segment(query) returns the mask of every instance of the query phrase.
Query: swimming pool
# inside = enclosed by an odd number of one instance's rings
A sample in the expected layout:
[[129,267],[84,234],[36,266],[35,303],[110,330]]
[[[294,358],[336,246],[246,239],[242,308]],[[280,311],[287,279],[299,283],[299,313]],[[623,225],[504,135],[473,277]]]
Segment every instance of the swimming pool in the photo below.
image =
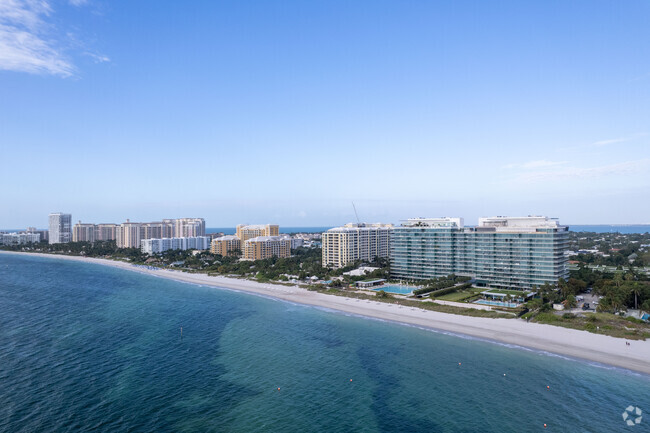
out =
[[375,289],[372,290],[374,291],[378,291],[383,290],[384,292],[398,294],[411,294],[414,289],[413,287],[402,286],[398,285],[388,285]]
[[515,308],[519,306],[519,304],[515,303],[509,303],[498,301],[480,300],[473,302],[475,303],[484,305],[497,306]]

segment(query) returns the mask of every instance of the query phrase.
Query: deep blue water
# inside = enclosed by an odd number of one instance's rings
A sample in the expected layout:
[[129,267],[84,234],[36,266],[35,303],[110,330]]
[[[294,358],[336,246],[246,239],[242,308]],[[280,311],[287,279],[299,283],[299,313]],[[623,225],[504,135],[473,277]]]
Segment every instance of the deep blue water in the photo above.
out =
[[235,292],[181,283],[98,265],[0,253],[0,432],[120,431],[143,432],[378,432],[524,432],[531,431],[580,432],[649,431],[650,418],[633,428],[625,427],[621,415],[627,405],[637,405],[650,415],[650,377],[622,370],[482,341],[330,312]]
[[[286,227],[280,226],[279,230],[281,234],[282,233],[321,233],[333,227]],[[211,233],[222,232],[226,235],[233,235],[236,231],[236,227],[223,227],[221,228],[206,228],[206,233]]]

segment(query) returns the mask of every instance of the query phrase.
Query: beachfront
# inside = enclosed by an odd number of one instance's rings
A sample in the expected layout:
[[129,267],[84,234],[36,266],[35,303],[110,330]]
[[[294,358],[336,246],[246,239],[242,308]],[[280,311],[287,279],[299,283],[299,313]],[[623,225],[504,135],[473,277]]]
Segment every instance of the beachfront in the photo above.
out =
[[547,325],[531,323],[515,319],[495,319],[455,315],[387,303],[328,295],[303,289],[297,286],[266,284],[245,280],[145,267],[111,260],[47,254],[5,252],[5,254],[25,254],[63,260],[71,260],[99,264],[189,283],[228,289],[281,299],[286,301],[344,312],[356,315],[471,336],[540,350],[615,366],[650,374],[650,341],[633,341],[630,346],[626,345],[625,340],[587,332]]

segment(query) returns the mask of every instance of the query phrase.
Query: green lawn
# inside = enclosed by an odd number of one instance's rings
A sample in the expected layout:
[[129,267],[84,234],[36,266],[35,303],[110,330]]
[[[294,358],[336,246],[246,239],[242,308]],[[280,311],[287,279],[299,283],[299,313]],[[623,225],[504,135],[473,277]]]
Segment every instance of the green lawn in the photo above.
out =
[[479,294],[484,289],[476,288],[472,288],[466,290],[449,293],[435,298],[437,299],[447,301],[460,302],[466,300],[475,296]]
[[[492,293],[509,294],[515,296],[521,296],[528,292],[523,291],[511,290],[493,289],[490,289],[486,292]],[[487,290],[483,290],[481,291],[485,291]]]

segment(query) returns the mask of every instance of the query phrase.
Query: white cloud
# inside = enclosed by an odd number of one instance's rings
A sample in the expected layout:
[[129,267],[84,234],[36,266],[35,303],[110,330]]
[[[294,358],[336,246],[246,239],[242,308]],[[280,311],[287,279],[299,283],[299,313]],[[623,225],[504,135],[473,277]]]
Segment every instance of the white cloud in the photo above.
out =
[[590,146],[601,147],[613,144],[628,142],[648,135],[647,133],[637,133],[635,134],[612,139],[597,141],[591,144]]
[[75,69],[62,53],[56,40],[51,35],[50,25],[45,21],[52,11],[48,2],[44,0],[0,0],[0,69],[20,72],[53,74],[66,77],[72,75]]
[[518,182],[527,183],[557,181],[579,180],[631,175],[650,171],[650,159],[644,159],[636,160],[594,167],[564,167],[556,169],[544,170],[532,170],[519,173],[515,176],[514,181]]
[[78,6],[76,7],[82,6],[88,3],[88,0],[69,0],[69,3],[74,6]]
[[94,63],[101,63],[110,62],[110,58],[104,55],[97,54],[88,52],[88,53],[85,54],[89,56],[96,62]]
[[535,169],[544,168],[555,167],[567,164],[567,161],[558,161],[538,160],[531,161],[524,163],[520,163],[518,164],[514,163],[506,165],[502,168],[513,169]]

